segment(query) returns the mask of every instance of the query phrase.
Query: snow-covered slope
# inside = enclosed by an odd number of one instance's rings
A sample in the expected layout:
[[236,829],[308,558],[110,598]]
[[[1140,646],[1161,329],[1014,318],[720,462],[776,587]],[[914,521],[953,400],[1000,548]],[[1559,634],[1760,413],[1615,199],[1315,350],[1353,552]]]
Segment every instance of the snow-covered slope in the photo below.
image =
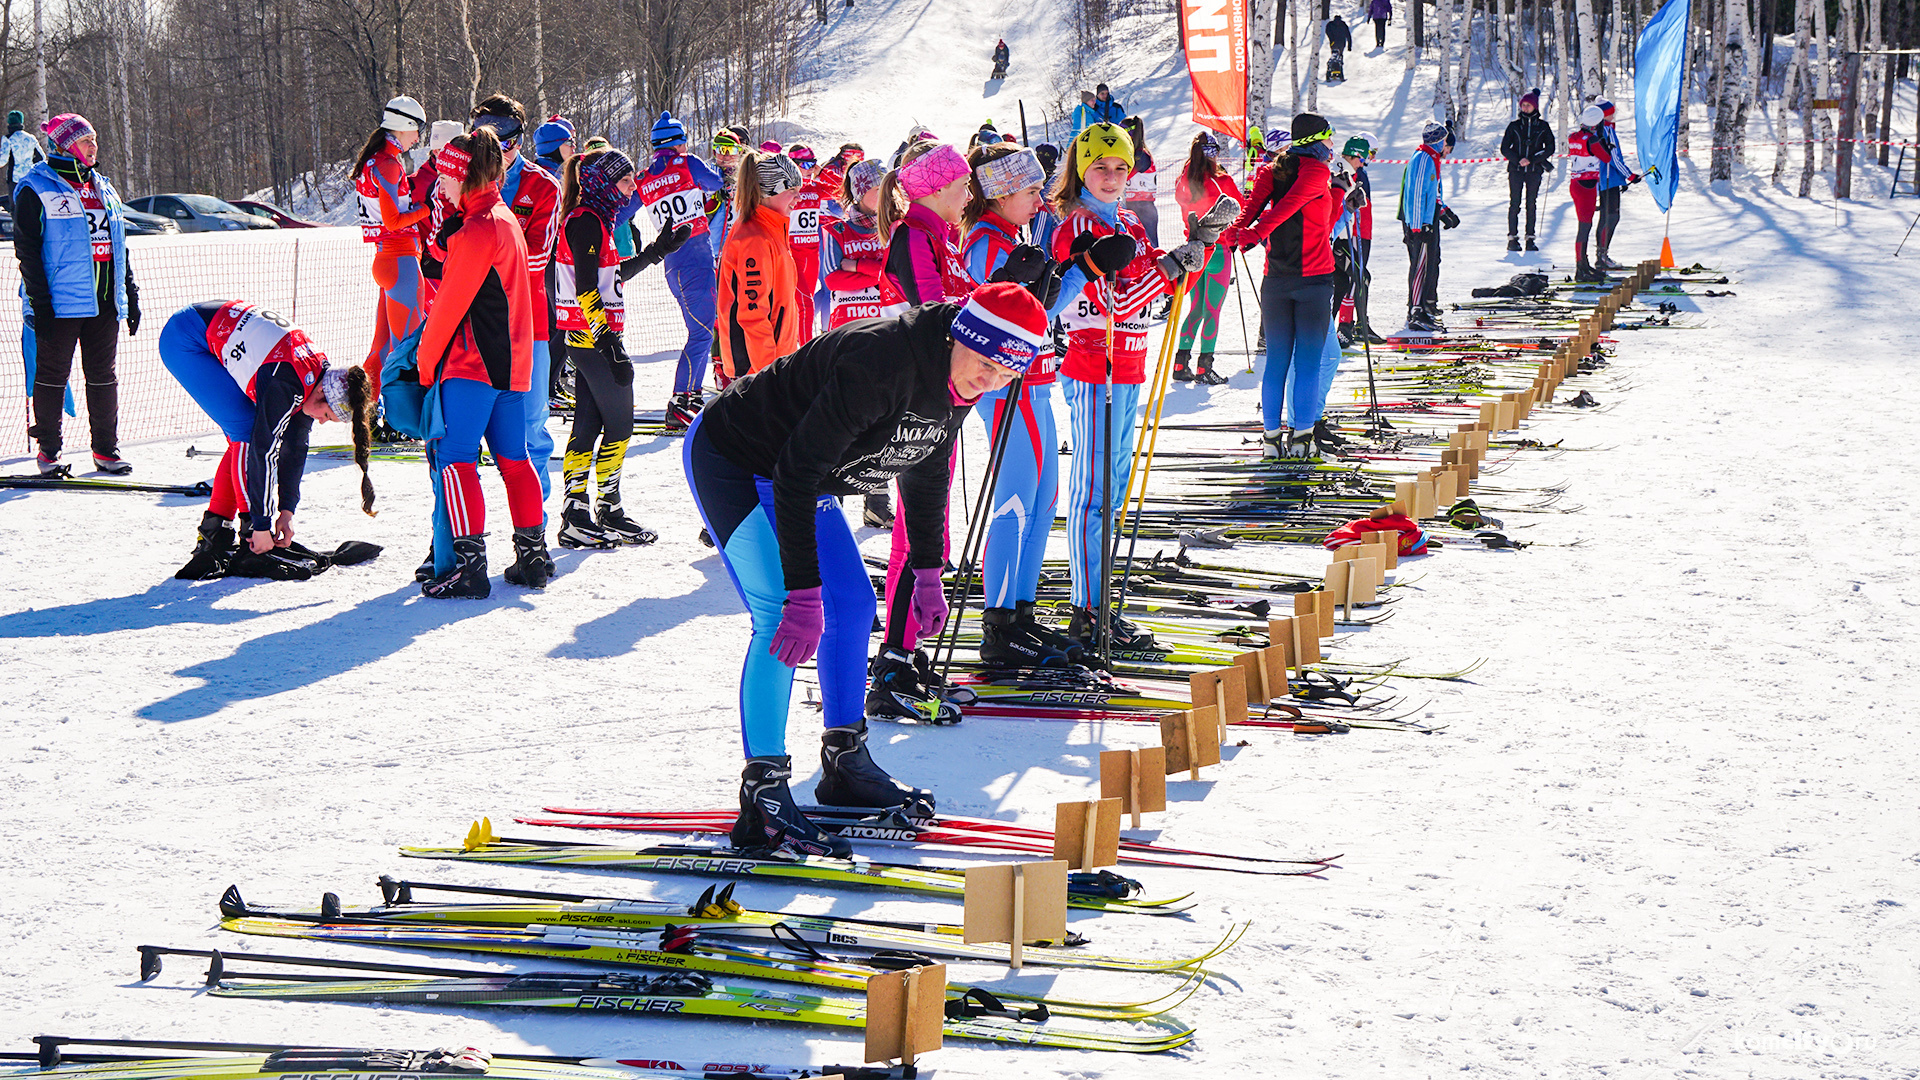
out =
[[[1831,207],[1743,184],[1730,196],[1703,196],[1692,164],[1672,220],[1677,255],[1729,269],[1734,297],[1680,301],[1705,328],[1621,334],[1616,364],[1591,384],[1608,410],[1547,412],[1526,433],[1570,451],[1510,465],[1498,485],[1563,485],[1580,515],[1499,512],[1536,547],[1520,553],[1451,548],[1419,564],[1392,621],[1346,638],[1347,655],[1434,668],[1488,656],[1473,682],[1407,688],[1448,733],[1300,738],[1253,730],[1201,783],[1177,781],[1157,835],[1183,845],[1346,853],[1321,881],[1145,874],[1151,892],[1197,891],[1192,920],[1076,919],[1100,951],[1165,956],[1196,949],[1243,919],[1256,928],[1177,1015],[1201,1029],[1190,1048],[1159,1060],[955,1045],[923,1060],[944,1077],[1623,1077],[1913,1077],[1920,1030],[1912,1015],[1920,825],[1912,814],[1915,531],[1903,508],[1917,493],[1904,445],[1920,400],[1912,372],[1917,259],[1891,258],[1911,205]],[[721,806],[733,800],[739,759],[733,681],[747,625],[723,566],[699,543],[673,440],[641,438],[628,461],[627,508],[663,535],[646,550],[556,553],[562,573],[543,594],[500,585],[489,602],[426,602],[410,579],[428,527],[427,480],[418,464],[376,463],[381,516],[359,514],[355,470],[335,458],[312,461],[298,527],[316,547],[360,537],[387,545],[381,560],[305,583],[173,582],[201,512],[197,499],[0,491],[0,818],[7,921],[0,929],[0,1045],[43,1033],[845,1063],[858,1040],[781,1025],[216,1000],[199,995],[183,961],[154,988],[132,985],[139,943],[395,960],[370,950],[270,947],[207,929],[227,883],[264,902],[371,901],[375,874],[691,900],[705,882],[407,863],[395,845],[451,842],[481,813],[497,822],[544,805]],[[1046,824],[1054,803],[1096,791],[1097,752],[1153,742],[1140,728],[973,720],[951,729],[877,729],[875,756],[906,779],[934,785],[946,810]],[[856,66],[840,86],[857,121],[838,129],[800,108],[823,145],[843,133],[888,151],[915,119],[955,138],[978,123],[992,25],[951,5],[903,4],[840,44],[853,55],[890,31],[906,64]],[[1350,59],[1348,87],[1322,91],[1328,114],[1401,145],[1425,117],[1427,68],[1408,83],[1394,52]],[[1447,235],[1442,300],[1506,276],[1503,182],[1450,187],[1464,225]],[[1177,140],[1185,86],[1145,24],[1116,35],[1108,79]],[[887,918],[954,917],[953,907],[764,885],[741,894],[758,905]],[[1222,423],[1252,416],[1256,381],[1227,362],[1231,387],[1176,387],[1168,413]],[[1170,988],[1164,978],[1027,973],[1021,985],[1116,999]],[[129,448],[140,478],[194,482],[211,468],[177,443]],[[1218,559],[1299,572],[1325,565],[1317,548],[1247,545]],[[1636,192],[1615,251],[1638,259],[1657,252],[1661,220]],[[818,714],[797,703],[789,726],[801,793],[811,791]],[[1546,197],[1542,261],[1570,256],[1572,217],[1559,195]],[[1056,8],[1035,4],[1010,35],[1017,78]],[[1376,259],[1377,311],[1391,317],[1404,263],[1391,240]],[[671,365],[642,364],[636,396],[664,401]],[[495,560],[505,555],[502,491],[487,475]],[[1190,432],[1161,441],[1192,452],[1222,449],[1220,435]],[[980,426],[968,425],[965,476],[979,480]],[[1230,314],[1223,352],[1244,344]]]

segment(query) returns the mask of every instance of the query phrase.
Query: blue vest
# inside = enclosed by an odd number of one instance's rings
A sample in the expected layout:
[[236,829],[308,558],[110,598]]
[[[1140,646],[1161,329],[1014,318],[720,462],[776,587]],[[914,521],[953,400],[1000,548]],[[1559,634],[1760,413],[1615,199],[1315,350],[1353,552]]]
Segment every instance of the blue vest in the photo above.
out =
[[[47,161],[37,163],[16,186],[14,196],[17,204],[19,187],[31,187],[39,197],[43,208],[43,262],[57,318],[87,318],[99,315],[90,226],[76,189],[54,172]],[[126,261],[124,207],[106,176],[96,170],[93,174],[93,185],[106,209],[111,248],[116,318],[126,318]]]

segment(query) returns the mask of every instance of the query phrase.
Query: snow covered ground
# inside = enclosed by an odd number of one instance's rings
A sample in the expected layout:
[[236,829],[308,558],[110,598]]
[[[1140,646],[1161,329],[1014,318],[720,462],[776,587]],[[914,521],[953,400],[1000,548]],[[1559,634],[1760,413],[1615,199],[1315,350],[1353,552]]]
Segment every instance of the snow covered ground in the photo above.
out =
[[[1728,270],[1736,297],[1698,301],[1705,328],[1621,334],[1616,363],[1588,383],[1608,411],[1548,410],[1527,434],[1593,450],[1514,465],[1502,482],[1567,485],[1579,515],[1502,515],[1542,545],[1521,553],[1450,549],[1423,561],[1392,621],[1353,637],[1343,654],[1434,668],[1490,657],[1469,684],[1408,684],[1445,734],[1298,737],[1257,730],[1201,783],[1177,782],[1155,835],[1186,846],[1345,854],[1320,881],[1145,873],[1150,892],[1199,891],[1192,920],[1075,920],[1103,951],[1165,956],[1201,948],[1241,919],[1255,928],[1178,1016],[1201,1029],[1189,1049],[1158,1059],[951,1045],[925,1061],[943,1075],[1131,1078],[1163,1075],[1909,1077],[1919,1074],[1916,747],[1909,683],[1915,647],[1913,484],[1902,449],[1917,408],[1912,315],[1920,252],[1893,257],[1910,205],[1813,203],[1753,183],[1711,197],[1690,164],[1672,222],[1676,256]],[[200,1000],[181,961],[153,988],[133,984],[137,943],[382,957],[341,948],[269,947],[208,929],[226,884],[262,902],[374,901],[374,875],[690,899],[704,883],[403,863],[395,845],[451,843],[481,813],[498,823],[545,805],[712,807],[731,801],[738,773],[732,679],[747,625],[717,557],[699,544],[674,441],[637,439],[628,470],[629,509],[663,534],[654,548],[558,556],[562,575],[542,594],[500,586],[489,602],[423,601],[410,577],[424,546],[427,490],[418,466],[376,464],[381,516],[360,516],[348,462],[314,461],[298,526],[317,547],[356,537],[388,545],[381,560],[300,584],[174,582],[201,508],[181,498],[1,491],[0,808],[8,898],[0,1043],[44,1033],[677,1056],[849,1061],[858,1041],[787,1026]],[[1138,727],[973,721],[952,729],[878,730],[876,756],[903,777],[938,788],[942,809],[1046,825],[1054,802],[1093,791],[1097,751],[1152,742]],[[898,65],[859,67],[863,141],[888,150],[912,118],[958,136],[982,107],[959,94],[986,69],[984,55],[946,76],[942,51],[917,44],[960,22],[949,5],[926,5]],[[1515,272],[1503,248],[1505,188],[1492,169],[1448,173],[1463,226],[1446,237],[1443,301]],[[1322,96],[1337,126],[1371,126],[1396,146],[1425,116],[1427,67],[1409,84],[1393,56],[1349,60],[1353,81]],[[747,901],[819,912],[954,917],[945,905],[763,885]],[[1253,376],[1225,388],[1177,388],[1169,413],[1233,421],[1253,415]],[[1104,998],[1168,985],[1148,976],[1025,975],[1017,983]],[[199,480],[208,467],[169,442],[130,449],[142,479]],[[1636,191],[1615,254],[1657,252],[1660,220]],[[1248,545],[1224,558],[1301,571],[1324,563],[1314,549]],[[1559,192],[1546,200],[1543,256],[1569,261],[1573,218]],[[1146,82],[1132,91],[1171,138],[1185,87]],[[811,773],[818,719],[796,704],[789,733],[798,771]],[[1385,241],[1375,311],[1390,318],[1402,261]],[[1007,6],[1001,14],[1044,43],[1048,9]],[[642,365],[639,400],[664,399],[671,369]],[[983,459],[978,426],[968,428],[971,477]],[[1016,78],[1033,48],[1010,32]]]

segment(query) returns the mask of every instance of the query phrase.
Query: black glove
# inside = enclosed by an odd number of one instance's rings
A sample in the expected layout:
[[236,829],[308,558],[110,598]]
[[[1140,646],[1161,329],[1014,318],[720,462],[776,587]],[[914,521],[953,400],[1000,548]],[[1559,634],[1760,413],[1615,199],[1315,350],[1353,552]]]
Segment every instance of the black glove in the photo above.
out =
[[666,256],[676,251],[689,240],[692,234],[691,224],[684,223],[671,229],[662,230],[659,235],[640,252],[643,268],[662,262]]
[[128,313],[126,319],[127,329],[129,337],[136,336],[141,322],[141,312],[136,294],[130,293],[127,298]]
[[1346,192],[1345,203],[1348,209],[1356,212],[1366,206],[1369,200],[1365,189],[1356,184]]
[[609,363],[616,384],[622,386],[631,386],[634,376],[634,369],[618,334],[610,329],[599,337],[597,344],[600,351]]
[[1456,213],[1449,207],[1443,205],[1438,209],[1437,220],[1445,229],[1454,229],[1460,224],[1460,220]]
[[1062,285],[1062,277],[1069,263],[1047,264],[1036,281],[1025,283],[1025,287],[1034,295],[1044,309],[1050,311],[1058,300]]
[[1051,261],[1038,246],[1023,244],[1012,249],[1001,266],[990,275],[989,282],[1012,282],[1031,287],[1038,282],[1051,269]]
[[1117,273],[1132,262],[1137,250],[1137,243],[1130,234],[1119,233],[1095,239],[1090,233],[1081,233],[1073,242],[1070,249],[1072,255],[1071,262],[1080,267],[1090,281],[1107,277]]
[[462,214],[455,212],[444,219],[441,227],[435,237],[435,244],[444,251],[452,235],[464,225],[464,218]]

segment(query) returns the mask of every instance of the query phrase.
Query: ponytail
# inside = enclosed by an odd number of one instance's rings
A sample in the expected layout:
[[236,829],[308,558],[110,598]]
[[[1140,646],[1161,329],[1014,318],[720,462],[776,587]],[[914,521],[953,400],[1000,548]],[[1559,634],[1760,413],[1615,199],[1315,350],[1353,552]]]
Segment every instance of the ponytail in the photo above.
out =
[[375,408],[374,393],[371,377],[363,366],[351,366],[346,369],[346,404],[350,413],[354,459],[362,471],[361,487],[362,509],[369,516],[377,516],[374,508],[375,492],[368,473]]
[[758,150],[749,150],[742,155],[735,174],[736,179],[733,218],[734,223],[746,222],[752,218],[766,197],[760,185],[758,169],[759,163],[770,155]]
[[349,174],[349,179],[356,181],[366,167],[386,144],[388,139],[388,130],[382,127],[374,130],[365,143],[357,156],[355,164]]

